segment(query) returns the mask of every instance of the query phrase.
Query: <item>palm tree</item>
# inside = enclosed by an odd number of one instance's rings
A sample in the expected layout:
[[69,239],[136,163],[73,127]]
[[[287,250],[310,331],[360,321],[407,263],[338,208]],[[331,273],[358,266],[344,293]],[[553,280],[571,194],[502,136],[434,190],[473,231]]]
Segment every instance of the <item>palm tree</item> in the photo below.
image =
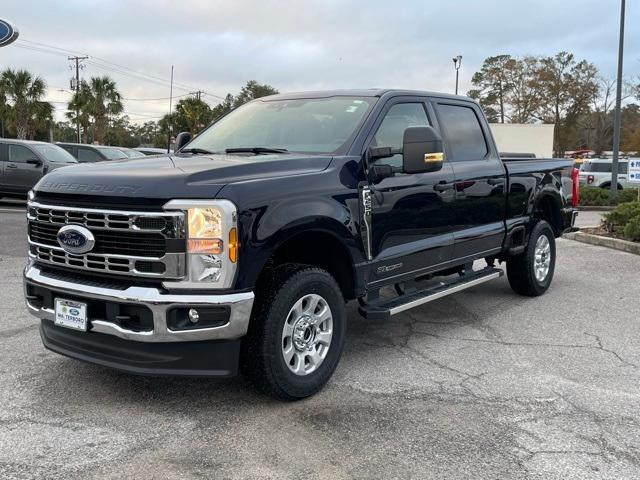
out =
[[80,84],[80,88],[72,97],[68,104],[68,110],[66,114],[67,118],[75,125],[79,122],[81,128],[82,142],[85,143],[89,143],[89,129],[91,122],[91,117],[88,106],[90,101],[90,89],[87,83],[83,81]]
[[14,123],[17,139],[26,139],[30,131],[37,127],[33,125],[40,120],[37,114],[46,113],[43,109],[47,109],[50,117],[53,110],[50,103],[42,101],[42,97],[46,94],[46,83],[38,76],[34,76],[29,72],[25,70],[18,70],[6,69],[0,75],[0,89],[5,97],[8,106],[7,111],[7,118]]
[[73,97],[68,107],[71,112],[66,115],[75,121],[76,105],[80,107],[80,123],[85,125],[85,142],[89,119],[93,119],[93,139],[99,143],[103,143],[104,141],[108,123],[111,117],[122,113],[123,107],[121,96],[116,87],[116,83],[107,76],[93,77],[88,82],[82,81],[79,91]]

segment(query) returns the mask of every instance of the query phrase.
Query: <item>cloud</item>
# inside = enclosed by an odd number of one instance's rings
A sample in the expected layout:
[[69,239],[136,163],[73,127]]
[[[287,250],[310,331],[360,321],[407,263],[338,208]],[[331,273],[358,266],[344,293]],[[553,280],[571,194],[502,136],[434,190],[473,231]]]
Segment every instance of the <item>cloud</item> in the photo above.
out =
[[[168,80],[172,63],[175,67],[176,95],[199,89],[221,96],[238,90],[249,78],[268,83],[283,91],[335,88],[390,87],[452,91],[454,79],[451,57],[462,53],[461,90],[468,90],[471,76],[486,57],[500,53],[550,55],[564,49],[595,63],[606,76],[615,76],[617,52],[618,2],[583,0],[521,2],[512,0],[402,1],[275,0],[129,1],[104,0],[100,2],[68,1],[64,2],[4,0],[1,14],[20,29],[21,39],[49,44],[84,53]],[[67,88],[71,72],[65,55],[51,55],[13,46],[0,49],[0,65],[27,69],[45,78],[50,86],[49,99],[65,101],[70,94],[58,91],[60,87]],[[130,77],[114,68],[94,60],[82,71],[83,76],[111,74],[126,98],[167,98],[169,85]],[[640,36],[631,19],[640,18],[640,5],[631,1],[627,11],[626,75],[637,75],[640,71]],[[151,102],[125,101],[126,110],[138,121],[164,114],[169,104],[165,99]],[[215,97],[205,96],[205,100],[216,103]]]

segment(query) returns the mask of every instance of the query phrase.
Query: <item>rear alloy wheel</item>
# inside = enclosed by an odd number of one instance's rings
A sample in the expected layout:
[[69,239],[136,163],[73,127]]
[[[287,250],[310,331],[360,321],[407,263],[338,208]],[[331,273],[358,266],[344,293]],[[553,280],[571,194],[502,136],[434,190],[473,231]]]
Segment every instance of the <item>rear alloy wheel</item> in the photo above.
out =
[[554,232],[550,225],[545,220],[539,220],[532,229],[527,246],[524,252],[518,255],[512,256],[507,259],[507,276],[511,287],[518,294],[529,296],[539,296],[546,292],[550,285],[554,274],[556,253]]
[[283,399],[294,400],[307,397],[319,391],[333,374],[341,355],[346,328],[346,314],[342,293],[335,279],[326,271],[316,267],[290,264],[276,268],[269,280],[258,289],[248,334],[243,341],[242,358],[243,371],[254,384],[267,393]]

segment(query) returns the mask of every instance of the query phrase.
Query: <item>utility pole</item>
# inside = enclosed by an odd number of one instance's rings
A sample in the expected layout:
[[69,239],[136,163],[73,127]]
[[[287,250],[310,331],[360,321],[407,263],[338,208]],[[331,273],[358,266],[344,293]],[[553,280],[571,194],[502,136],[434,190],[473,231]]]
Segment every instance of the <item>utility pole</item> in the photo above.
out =
[[172,64],[171,69],[170,94],[169,114],[168,121],[168,134],[167,153],[170,153],[170,149],[172,133],[172,121],[171,117],[172,111],[172,101],[173,81],[174,71],[174,67]]
[[453,58],[454,66],[456,72],[455,87],[455,95],[458,95],[459,74],[459,70],[461,66],[462,57],[461,55],[457,55],[457,56]]
[[71,89],[75,89],[76,94],[76,124],[77,142],[81,143],[80,127],[79,110],[79,102],[78,104],[79,97],[80,85],[79,70],[85,67],[80,64],[81,61],[90,58],[87,56],[74,56],[72,57],[68,57],[68,60],[75,62],[75,88],[73,84]]
[[617,195],[618,175],[618,163],[620,140],[621,106],[622,86],[623,64],[624,31],[625,9],[625,0],[621,0],[620,33],[619,40],[618,61],[617,80],[616,101],[614,115],[613,150],[611,189],[611,196]]
[[190,95],[194,95],[199,102],[201,99],[201,94],[204,93],[203,91],[199,90],[195,92],[190,92]]

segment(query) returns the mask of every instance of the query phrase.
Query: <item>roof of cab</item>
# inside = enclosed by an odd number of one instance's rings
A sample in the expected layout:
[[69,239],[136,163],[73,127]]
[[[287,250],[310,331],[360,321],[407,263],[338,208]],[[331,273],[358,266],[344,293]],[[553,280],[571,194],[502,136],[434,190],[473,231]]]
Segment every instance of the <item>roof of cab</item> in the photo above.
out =
[[464,100],[471,100],[470,98],[463,96],[427,91],[392,89],[344,89],[340,90],[313,91],[286,93],[272,95],[259,98],[258,100],[264,101],[281,100],[323,98],[338,96],[363,97],[401,96],[428,96],[442,98]]
[[19,139],[7,138],[0,137],[0,141],[3,142],[21,144],[35,144],[48,145],[52,145],[48,142],[31,140],[23,140]]

